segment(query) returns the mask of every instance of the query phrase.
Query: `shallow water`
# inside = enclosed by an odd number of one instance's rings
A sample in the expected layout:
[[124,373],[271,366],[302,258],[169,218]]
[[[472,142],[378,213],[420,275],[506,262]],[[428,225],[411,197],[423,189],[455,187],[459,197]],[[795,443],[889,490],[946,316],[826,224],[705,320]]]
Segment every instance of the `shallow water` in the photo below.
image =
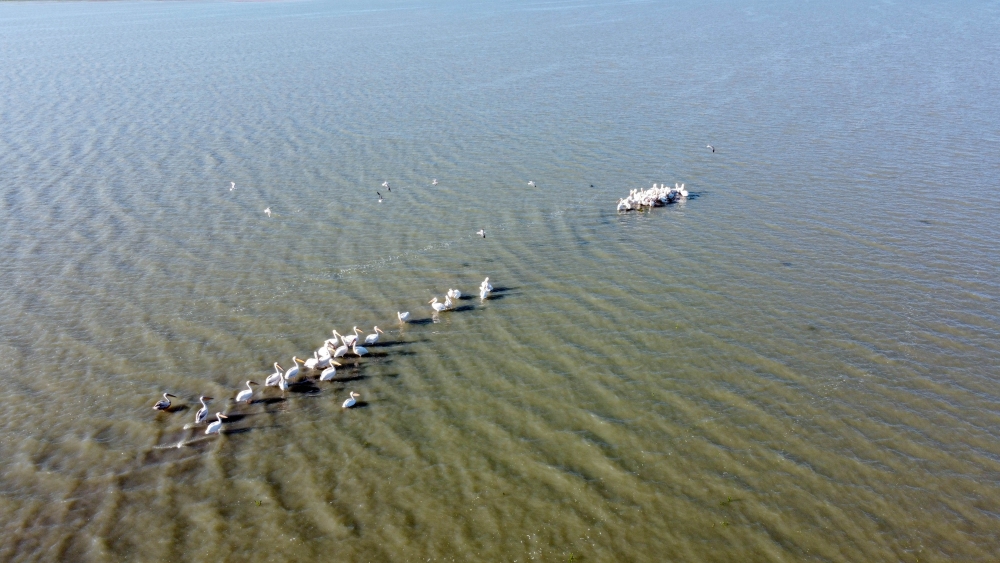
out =
[[[842,7],[779,2],[627,2],[305,3],[21,3],[0,5],[0,284],[0,405],[0,560],[35,560],[412,561],[989,561],[1000,546],[1000,345],[997,168],[1000,151],[998,10],[995,3],[850,3]],[[241,385],[314,350],[332,331],[387,329],[371,355],[340,368],[337,382],[264,390],[249,407],[231,401]],[[684,203],[643,213],[615,214],[615,199],[654,182],[684,182],[693,195]],[[432,317],[427,301],[454,286],[471,295],[487,275],[497,289],[491,300],[461,299],[459,309]],[[219,438],[188,428],[201,393],[231,417]],[[164,390],[181,396],[182,411],[158,414],[149,407]],[[351,390],[361,393],[361,409],[339,407]],[[399,326],[398,310],[410,310],[416,323]]]

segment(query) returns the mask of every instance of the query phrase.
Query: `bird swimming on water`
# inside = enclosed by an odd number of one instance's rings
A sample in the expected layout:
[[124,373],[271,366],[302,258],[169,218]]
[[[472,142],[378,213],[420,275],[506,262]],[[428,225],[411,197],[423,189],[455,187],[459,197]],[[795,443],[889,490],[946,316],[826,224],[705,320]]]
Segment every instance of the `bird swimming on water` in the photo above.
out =
[[169,397],[177,398],[176,396],[168,393],[163,393],[163,399],[158,401],[153,405],[153,409],[158,410],[166,410],[170,408],[171,404]]
[[220,413],[216,413],[216,421],[209,424],[206,430],[205,434],[217,434],[220,432],[222,424],[222,419],[228,417]]
[[200,424],[204,422],[207,418],[208,412],[206,401],[210,401],[214,398],[210,397],[202,396],[198,399],[202,405],[202,408],[197,411],[195,417],[195,424]]

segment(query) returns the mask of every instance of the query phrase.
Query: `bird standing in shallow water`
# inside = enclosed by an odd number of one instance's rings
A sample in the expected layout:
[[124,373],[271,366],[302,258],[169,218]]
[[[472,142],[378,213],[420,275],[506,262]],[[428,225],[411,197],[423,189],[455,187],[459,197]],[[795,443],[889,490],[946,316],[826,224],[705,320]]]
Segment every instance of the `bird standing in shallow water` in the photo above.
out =
[[210,397],[202,396],[198,399],[202,405],[202,408],[197,411],[195,417],[195,424],[200,424],[204,422],[207,418],[208,412],[206,401],[210,401],[214,398]]
[[237,403],[245,401],[249,404],[252,398],[253,392],[251,385],[259,385],[255,382],[251,381],[246,382],[247,389],[240,391],[236,397],[236,401]]
[[319,381],[332,381],[336,373],[336,368],[342,365],[336,361],[331,361],[331,366],[323,370],[320,376]]
[[168,393],[163,393],[163,399],[158,401],[153,405],[153,409],[158,410],[166,410],[170,408],[171,404],[169,397],[177,398],[175,396]]
[[270,207],[267,207],[264,211],[264,212],[270,219],[272,212]]
[[267,377],[265,381],[265,387],[274,386],[278,386],[279,382],[283,377],[283,369],[276,361],[274,364],[275,372]]
[[375,331],[371,334],[367,335],[365,339],[365,344],[370,345],[375,344],[379,339],[379,334],[385,332],[375,326],[373,330]]
[[209,424],[206,430],[205,434],[216,434],[220,432],[222,424],[222,418],[229,418],[221,413],[217,413],[216,416],[217,420]]
[[350,398],[345,401],[342,405],[343,408],[349,408],[354,407],[357,403],[355,397],[360,395],[357,393],[352,391],[350,394]]
[[408,320],[410,316],[410,312],[397,312],[397,316],[400,322],[400,323],[404,323]]

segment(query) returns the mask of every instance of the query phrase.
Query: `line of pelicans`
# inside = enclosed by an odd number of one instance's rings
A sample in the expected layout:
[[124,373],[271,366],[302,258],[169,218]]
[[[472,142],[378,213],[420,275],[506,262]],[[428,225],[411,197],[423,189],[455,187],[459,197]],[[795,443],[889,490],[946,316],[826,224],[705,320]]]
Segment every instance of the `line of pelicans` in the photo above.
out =
[[[319,381],[332,381],[336,374],[336,368],[342,365],[334,359],[349,356],[361,357],[368,353],[368,348],[358,345],[358,340],[363,331],[354,326],[352,330],[353,334],[342,335],[333,329],[333,338],[328,339],[313,353],[313,357],[303,360],[296,356],[292,356],[292,367],[285,371],[276,361],[273,365],[275,371],[265,379],[265,387],[276,386],[282,391],[287,391],[291,380],[310,372],[320,371]],[[448,289],[444,302],[439,302],[436,296],[429,303],[435,313],[454,309],[454,300],[461,298],[461,291],[457,289]],[[253,387],[260,384],[248,379],[245,389],[238,392],[235,398],[236,403],[246,402],[248,405],[252,401],[254,392]],[[202,406],[195,414],[195,425],[208,421],[208,402],[214,398],[200,395],[199,400]],[[223,420],[229,417],[217,411],[215,420],[208,424],[205,434],[216,434],[220,432]],[[171,398],[177,398],[175,394],[163,393],[163,399],[157,401],[153,406],[154,410],[166,411],[171,408]],[[384,332],[377,326],[373,326],[373,332],[364,337],[364,343],[370,346],[376,344]],[[479,290],[480,300],[488,299],[493,289],[488,276],[481,284]],[[358,393],[351,391],[348,398],[342,403],[342,408],[353,408],[357,403]],[[410,319],[410,312],[397,312],[397,318],[402,325]]]
[[635,189],[631,190],[628,196],[619,200],[617,206],[617,212],[637,210],[674,203],[687,197],[688,193],[683,183],[678,185],[676,182],[674,187],[670,188],[663,184],[655,184],[649,189]]

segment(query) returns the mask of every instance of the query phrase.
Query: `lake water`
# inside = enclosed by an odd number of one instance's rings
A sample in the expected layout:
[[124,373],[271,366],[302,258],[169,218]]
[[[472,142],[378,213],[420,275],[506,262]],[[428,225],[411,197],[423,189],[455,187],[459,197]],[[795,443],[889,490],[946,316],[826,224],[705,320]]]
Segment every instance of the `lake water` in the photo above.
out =
[[[994,561],[1000,548],[1000,105],[1000,7],[996,2],[588,1],[380,2],[219,3],[213,2],[3,3],[0,7],[0,511],[0,560],[163,561]],[[366,358],[346,360],[335,381],[257,390],[251,405],[233,403],[239,387],[312,352],[332,332],[379,325],[386,333]],[[616,214],[616,198],[656,182],[684,182],[692,195],[684,203],[640,213]],[[428,301],[454,287],[471,296],[486,275],[496,288],[491,300],[461,299],[457,309],[432,316]],[[202,394],[230,417],[220,437],[189,427]],[[155,412],[151,404],[165,391],[178,395],[176,413]],[[341,409],[350,391],[360,392],[361,408]],[[414,322],[400,326],[395,312],[410,311]]]

